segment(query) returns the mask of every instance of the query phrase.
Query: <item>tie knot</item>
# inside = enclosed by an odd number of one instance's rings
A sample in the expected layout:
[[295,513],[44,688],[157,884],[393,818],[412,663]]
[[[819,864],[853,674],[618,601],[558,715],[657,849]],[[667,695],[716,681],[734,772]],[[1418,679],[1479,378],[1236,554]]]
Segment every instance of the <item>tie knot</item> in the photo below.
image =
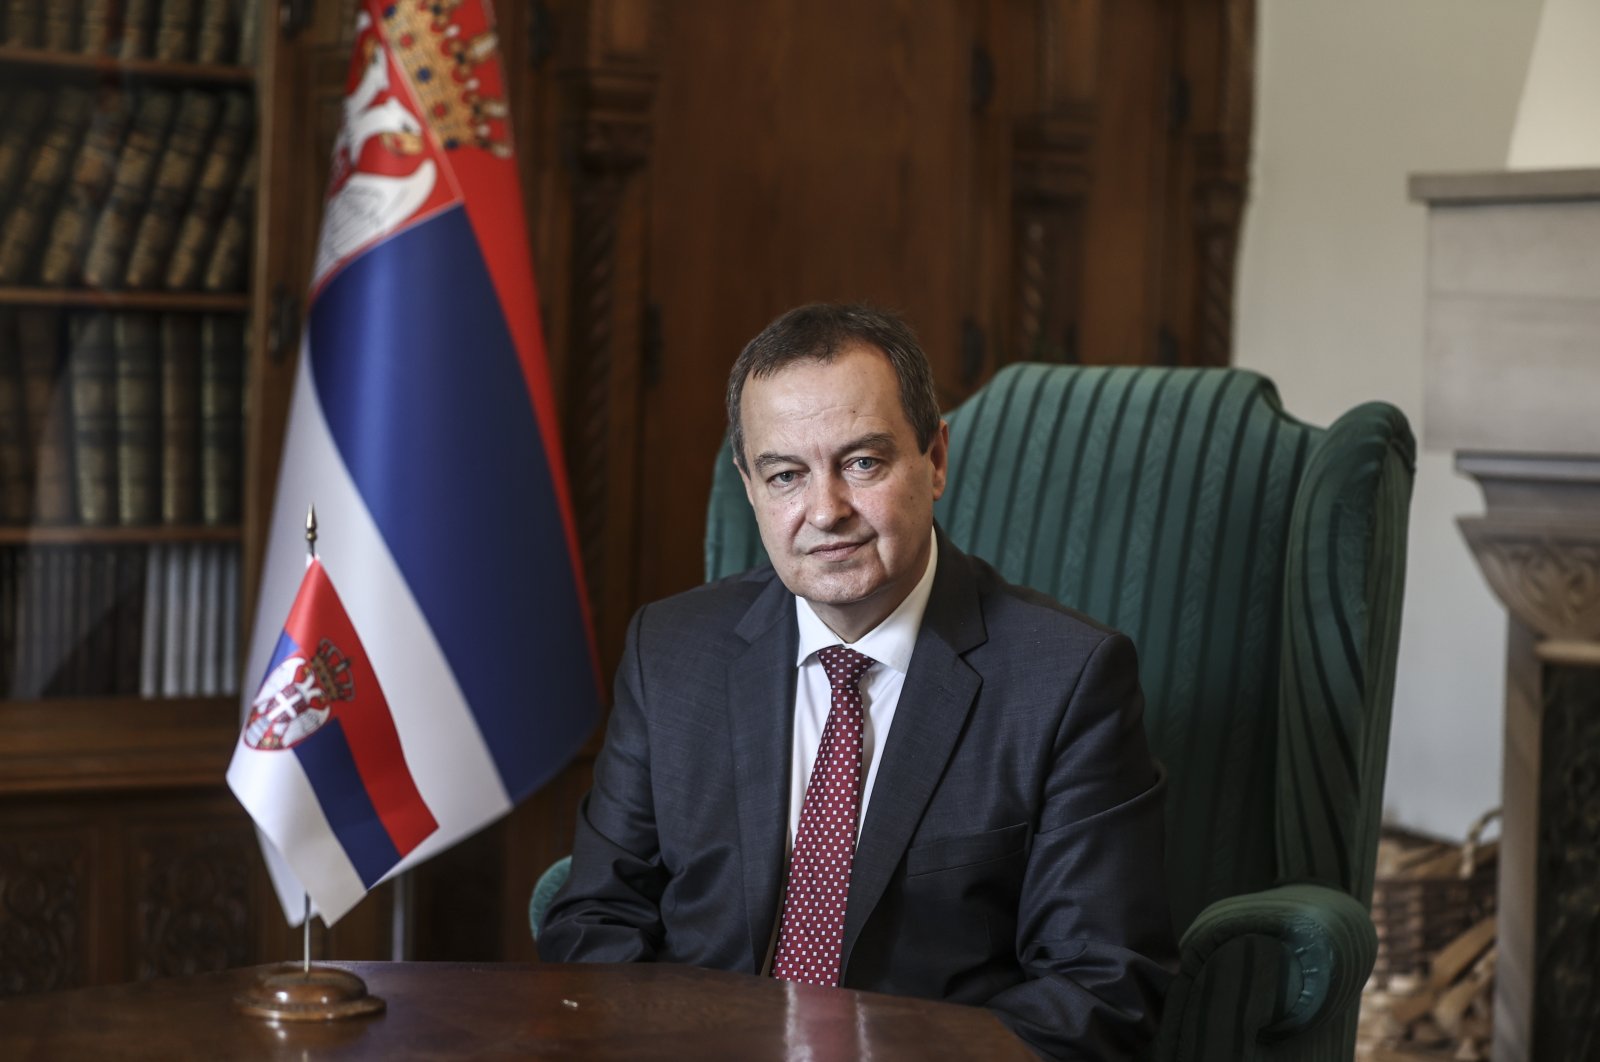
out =
[[818,656],[830,681],[830,685],[834,690],[845,689],[856,690],[860,677],[877,661],[843,645],[836,645],[818,651]]

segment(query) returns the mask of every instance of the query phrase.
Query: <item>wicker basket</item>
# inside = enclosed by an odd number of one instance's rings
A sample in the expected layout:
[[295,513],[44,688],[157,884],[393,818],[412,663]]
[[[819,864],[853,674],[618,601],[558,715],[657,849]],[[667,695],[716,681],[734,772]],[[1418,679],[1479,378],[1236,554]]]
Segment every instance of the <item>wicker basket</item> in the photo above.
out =
[[1481,841],[1486,826],[1500,815],[1496,808],[1474,822],[1465,844],[1456,846],[1405,835],[1387,834],[1374,889],[1372,915],[1379,940],[1372,980],[1375,987],[1390,988],[1393,981],[1425,977],[1430,960],[1448,943],[1495,911],[1498,842]]

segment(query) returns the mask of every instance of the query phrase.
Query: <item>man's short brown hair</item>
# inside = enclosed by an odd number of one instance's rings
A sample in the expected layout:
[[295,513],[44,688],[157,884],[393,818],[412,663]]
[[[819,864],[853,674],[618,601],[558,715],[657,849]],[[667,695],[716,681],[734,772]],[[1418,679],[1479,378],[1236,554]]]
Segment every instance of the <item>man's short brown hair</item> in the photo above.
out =
[[747,472],[741,417],[742,392],[749,377],[767,378],[795,361],[810,360],[826,363],[834,360],[845,348],[858,342],[879,349],[890,361],[898,381],[902,409],[915,434],[920,452],[927,452],[941,421],[930,365],[911,328],[898,315],[863,303],[847,304],[814,303],[794,308],[774,320],[745,346],[730,371],[726,399],[728,420],[735,460],[741,470]]

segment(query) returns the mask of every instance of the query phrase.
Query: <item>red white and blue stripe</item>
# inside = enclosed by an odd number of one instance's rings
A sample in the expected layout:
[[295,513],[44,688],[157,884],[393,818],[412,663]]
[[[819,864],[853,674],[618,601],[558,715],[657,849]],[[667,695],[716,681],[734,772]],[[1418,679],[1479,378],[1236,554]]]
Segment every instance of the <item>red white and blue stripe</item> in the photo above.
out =
[[[553,776],[579,748],[596,723],[599,699],[595,659],[537,310],[537,300],[490,16],[485,5],[383,4],[363,4],[282,460],[247,674],[252,681],[274,672],[304,559],[303,523],[308,503],[318,510],[318,553],[383,695],[404,767],[437,828],[406,850],[394,835],[396,861],[383,874],[414,864],[486,825]],[[291,922],[298,920],[303,889],[327,923],[337,919],[373,885],[371,862],[323,795],[333,792],[301,749],[253,749],[243,735],[228,777],[265,836],[269,867]],[[358,740],[346,727],[352,757],[327,767],[327,777],[343,776],[358,819],[384,818],[362,768]]]

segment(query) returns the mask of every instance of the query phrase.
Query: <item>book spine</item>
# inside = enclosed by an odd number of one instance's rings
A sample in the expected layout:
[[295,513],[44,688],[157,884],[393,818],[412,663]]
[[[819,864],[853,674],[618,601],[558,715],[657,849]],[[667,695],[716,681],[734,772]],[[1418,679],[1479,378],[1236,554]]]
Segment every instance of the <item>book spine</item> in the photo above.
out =
[[131,112],[122,93],[113,90],[107,93],[91,121],[72,167],[71,177],[59,208],[51,225],[40,269],[40,279],[43,284],[55,286],[76,283],[81,280],[83,255],[87,247],[92,226],[110,191],[115,175],[118,152],[131,119]]
[[61,600],[72,602],[66,620],[66,635],[63,642],[63,654],[53,692],[59,696],[75,696],[95,692],[93,687],[98,633],[97,613],[99,568],[97,550],[92,547],[80,547],[72,550],[62,549],[63,573],[67,583],[67,595]]
[[75,512],[72,464],[72,427],[70,390],[66,383],[61,355],[61,330],[59,313],[49,308],[19,308],[16,321],[28,439],[34,473],[33,522],[44,524],[71,523]]
[[152,698],[162,695],[162,679],[164,612],[164,579],[166,547],[161,544],[150,544],[145,553],[138,649],[138,671],[137,690],[141,697]]
[[238,44],[237,3],[218,0],[201,0],[196,36],[195,55],[196,60],[203,63],[229,63],[235,59]]
[[23,374],[13,314],[8,310],[0,310],[0,522],[9,525],[26,525],[31,511],[30,449],[26,426],[26,408],[23,383]]
[[162,522],[171,525],[194,524],[199,520],[199,487],[200,439],[199,374],[200,322],[198,317],[186,314],[167,314],[162,319],[161,379],[162,429],[161,453],[162,497]]
[[92,55],[109,55],[111,36],[111,18],[115,0],[83,0],[83,10],[81,20],[81,37],[79,43],[80,51]]
[[117,466],[117,521],[124,525],[145,525],[158,521],[161,511],[161,477],[162,427],[160,401],[162,382],[158,319],[152,315],[139,313],[118,314],[114,323],[116,372]]
[[26,179],[9,212],[0,241],[0,284],[16,284],[26,280],[40,251],[41,233],[50,216],[50,209],[65,182],[82,130],[88,120],[93,99],[87,90],[71,88],[62,90],[42,141],[31,158]]
[[48,50],[69,51],[74,49],[76,44],[78,21],[78,4],[70,0],[50,0],[44,5],[43,44]]
[[241,550],[237,544],[230,544],[226,548],[222,602],[222,693],[226,695],[237,695],[240,691],[240,674],[242,663],[239,658],[240,623],[240,578]]
[[35,135],[48,112],[50,99],[47,93],[38,89],[27,89],[20,91],[6,91],[0,103],[5,109],[6,118],[0,131],[0,203],[9,203],[25,176]]
[[220,692],[221,654],[222,544],[208,543],[201,547],[202,559],[202,617],[198,649],[199,663],[198,692],[204,696],[217,696]]
[[184,590],[184,611],[181,637],[179,687],[183,696],[195,696],[200,690],[200,652],[205,598],[203,583],[204,561],[204,543],[189,544],[184,553],[184,562],[182,583]]
[[207,315],[202,320],[200,367],[200,501],[202,521],[209,526],[236,523],[240,515],[244,344],[245,318],[239,314]]
[[17,549],[14,568],[18,587],[17,598],[16,646],[10,694],[13,698],[24,699],[36,696],[37,648],[39,637],[35,629],[37,618],[36,602],[40,594],[38,583],[38,549],[25,547]]
[[160,692],[163,697],[183,696],[186,692],[182,684],[182,672],[185,620],[189,605],[185,600],[184,589],[185,558],[190,546],[173,544],[165,552],[162,575],[163,593],[162,611],[163,629],[161,643],[162,654]]
[[32,47],[38,46],[41,39],[40,26],[40,14],[35,0],[9,0],[6,6],[6,43],[19,46]]
[[117,424],[114,339],[109,315],[97,313],[72,318],[74,335],[69,360],[75,444],[74,457],[80,523],[87,526],[105,526],[115,522],[116,455]]
[[175,123],[158,165],[146,207],[133,244],[124,281],[129,288],[143,289],[155,286],[164,278],[174,238],[195,181],[206,145],[219,110],[219,99],[212,93],[190,90],[183,94]]
[[217,231],[217,236],[206,270],[203,285],[205,290],[213,292],[237,291],[244,287],[248,263],[247,257],[254,214],[257,161],[256,153],[252,151],[241,168],[238,181],[233,191],[227,213]]
[[195,0],[161,0],[155,34],[155,57],[160,60],[181,61],[192,59],[194,52],[195,13]]
[[259,0],[244,0],[240,17],[240,29],[238,47],[238,61],[245,65],[254,65],[258,58],[258,45],[261,29],[261,13]]
[[101,696],[113,695],[118,692],[118,672],[117,641],[119,589],[118,574],[119,549],[112,546],[101,545],[95,548],[95,622],[89,657],[90,669],[85,692]]
[[249,97],[242,93],[229,93],[225,100],[217,133],[203,162],[188,209],[179,225],[165,279],[167,290],[192,290],[200,284],[208,255],[219,226],[228,209],[229,199],[250,146],[253,123],[253,106]]
[[68,556],[61,547],[46,547],[41,551],[44,555],[45,593],[40,605],[40,629],[45,633],[41,648],[41,665],[39,675],[40,697],[59,696],[72,644],[72,625],[75,619],[73,584]]
[[92,287],[111,288],[121,280],[125,263],[154,173],[158,156],[176,108],[176,98],[171,92],[157,90],[147,92],[139,102],[133,122],[118,158],[111,190],[96,221],[83,268],[84,281]]
[[133,696],[140,692],[142,621],[144,603],[144,577],[146,565],[143,548],[136,546],[124,546],[115,550],[113,561],[115,580],[111,623],[112,639],[112,677],[110,692],[120,696]]
[[18,551],[15,547],[0,547],[0,697],[15,696],[19,578],[16,563]]
[[127,0],[123,5],[122,31],[118,47],[118,56],[123,59],[139,59],[151,57],[154,49],[153,44],[155,13],[155,0]]

